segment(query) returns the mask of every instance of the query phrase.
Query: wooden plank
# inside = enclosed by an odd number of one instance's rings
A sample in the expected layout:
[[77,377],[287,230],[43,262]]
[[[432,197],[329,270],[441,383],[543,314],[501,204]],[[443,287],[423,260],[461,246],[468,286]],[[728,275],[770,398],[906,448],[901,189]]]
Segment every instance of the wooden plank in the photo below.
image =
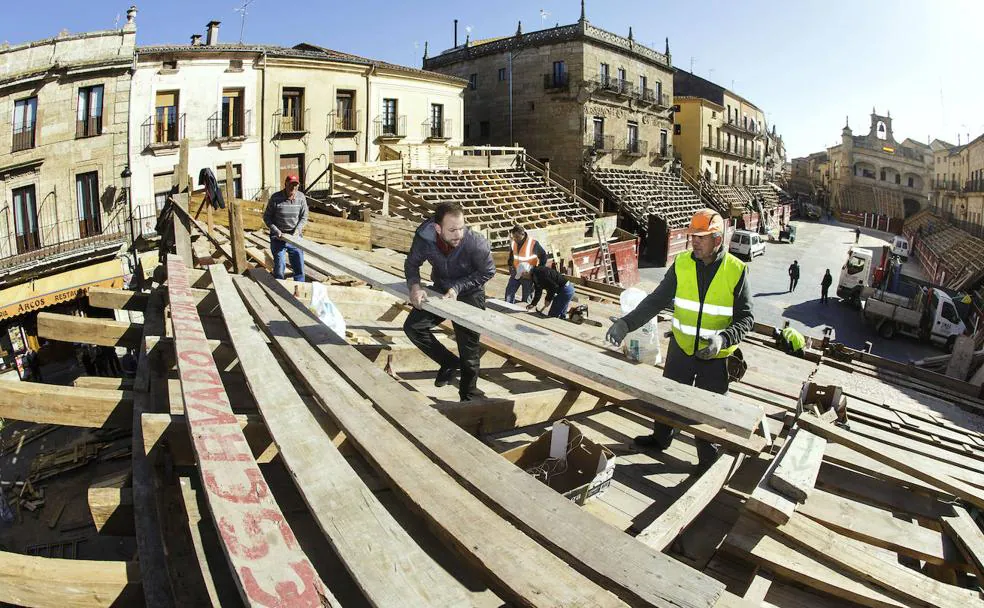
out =
[[878,608],[903,608],[908,605],[870,584],[850,577],[797,550],[750,516],[744,515],[738,521],[725,539],[722,549],[748,559],[781,577],[858,604]]
[[755,574],[745,593],[744,592],[743,598],[756,604],[761,605],[769,591],[773,582],[772,576],[767,572],[757,569]]
[[162,535],[161,517],[158,512],[153,464],[144,452],[141,416],[153,410],[153,398],[150,392],[151,378],[154,374],[152,366],[156,367],[159,359],[158,353],[153,353],[149,344],[149,338],[164,334],[164,300],[162,291],[156,290],[151,293],[144,315],[144,324],[137,369],[131,425],[131,440],[132,501],[134,505],[134,525],[139,563],[143,565],[141,571],[143,592],[147,606],[151,608],[169,608],[176,604],[170,581],[170,573]]
[[0,552],[0,602],[20,606],[61,606],[84,607],[134,606],[143,604],[140,569],[137,562],[103,561],[49,558],[5,552]]
[[776,526],[775,532],[810,553],[878,586],[929,606],[962,607],[970,603],[981,605],[980,593],[944,584],[887,558],[866,544],[838,534],[800,514],[794,513],[786,523]]
[[[192,294],[185,265],[177,255],[167,257],[168,288],[178,365],[186,411],[209,509],[223,540],[223,549],[234,572],[244,602],[252,606],[268,605],[272,602],[288,602],[305,606],[338,605],[336,601],[298,545],[294,534],[273,497],[240,429],[224,389],[206,339]],[[256,532],[264,522],[268,532],[259,538]]]
[[421,448],[438,460],[459,480],[474,491],[495,510],[558,554],[585,575],[632,603],[644,602],[662,606],[708,606],[714,603],[724,590],[720,584],[605,524],[501,457],[428,406],[419,396],[372,364],[319,321],[266,273],[249,273],[259,281],[281,310],[336,368],[352,382],[357,382],[362,392]]
[[94,428],[128,428],[132,425],[133,397],[132,391],[104,390],[22,382],[7,382],[0,392],[0,417],[31,422]]
[[87,294],[90,306],[98,308],[126,310],[140,311],[141,312],[145,310],[150,296],[146,293],[131,290],[101,287],[91,287]]
[[953,504],[954,516],[943,516],[942,521],[943,525],[946,530],[956,542],[957,546],[967,559],[969,563],[973,564],[979,574],[984,574],[984,534],[965,508]]
[[753,490],[746,503],[747,508],[774,523],[779,524],[786,522],[795,509],[796,503],[774,490],[770,487],[769,480],[785,454],[791,445],[791,441],[787,439],[778,453],[769,464],[765,472]]
[[843,535],[911,557],[939,565],[952,562],[960,557],[946,550],[946,543],[940,532],[894,517],[893,513],[863,503],[815,489],[805,503],[796,507],[798,512]]
[[247,280],[237,278],[235,282],[246,298],[246,302],[306,385],[333,417],[360,452],[389,483],[412,509],[425,519],[442,540],[465,558],[499,596],[506,601],[521,605],[564,606],[581,604],[606,606],[623,605],[616,597],[601,589],[499,516],[469,492],[395,428],[338,374],[300,333],[291,320],[265,306],[260,308],[267,296]]
[[657,550],[661,551],[671,544],[676,537],[696,519],[719,492],[735,467],[736,457],[727,453],[722,453],[710,468],[705,471],[695,483],[653,522],[637,535],[636,539]]
[[212,522],[207,516],[203,517],[202,512],[207,512],[207,506],[196,480],[183,476],[179,480],[182,503],[185,513],[198,570],[201,574],[202,584],[212,607],[235,606],[242,605],[235,581],[225,562],[220,548],[221,540]]
[[832,442],[847,446],[873,459],[933,485],[979,507],[984,507],[984,491],[940,472],[935,462],[897,448],[870,440],[835,426],[805,417],[800,419],[800,425]]
[[90,486],[87,491],[87,501],[90,513],[97,531],[102,534],[117,536],[134,536],[134,515],[131,488]]
[[188,266],[192,266],[194,261],[193,253],[191,243],[191,217],[188,213],[188,198],[187,194],[179,194],[172,195],[171,201],[175,208],[172,217],[172,228],[174,235],[174,241],[175,251],[179,256]]
[[107,390],[133,390],[133,379],[116,377],[86,376],[80,376],[73,381],[72,386],[83,388]]
[[924,522],[935,522],[945,515],[953,514],[949,504],[941,501],[934,495],[929,495],[894,482],[865,474],[851,469],[825,462],[821,468],[816,487],[840,495],[857,499],[891,511],[903,512]]
[[[196,464],[195,455],[185,416],[167,413],[144,413],[141,419],[144,438],[144,448],[148,455],[154,455],[165,443],[175,466],[192,466]],[[249,446],[250,452],[259,464],[265,464],[272,461],[278,455],[278,450],[271,437],[261,416],[254,414],[237,414],[236,419]]]
[[414,542],[353,471],[321,427],[321,420],[303,402],[251,321],[250,314],[223,266],[211,266],[212,278],[230,337],[240,355],[244,375],[284,462],[313,516],[367,599],[375,606],[463,606],[468,603],[463,588],[443,571]]
[[595,410],[606,406],[606,400],[575,389],[553,388],[535,392],[515,394],[505,397],[493,397],[459,403],[453,402],[437,402],[433,407],[462,428],[474,434],[488,434],[551,421]]
[[802,429],[795,429],[795,435],[789,440],[790,445],[769,480],[770,485],[787,496],[799,502],[806,501],[813,489],[823,458],[826,440]]
[[[431,298],[424,304],[424,309],[524,351],[553,364],[603,382],[665,410],[748,437],[756,430],[763,415],[761,409],[737,402],[727,396],[712,394],[697,388],[655,378],[648,374],[638,374],[631,363],[603,355],[545,330],[533,330],[528,326],[519,327],[509,316],[479,309],[457,301],[442,299],[440,294],[430,291]],[[284,239],[317,258],[398,297],[408,298],[408,291],[404,281],[343,253],[338,249],[285,235]]]
[[233,271],[237,274],[244,272],[247,268],[245,245],[243,230],[241,204],[235,197],[234,193],[233,166],[231,162],[226,162],[225,167],[226,177],[224,194],[229,216]]
[[119,346],[135,348],[139,345],[143,329],[142,325],[138,323],[125,322],[109,319],[80,317],[72,315],[46,312],[41,312],[37,314],[38,337],[65,342],[75,342],[112,347]]

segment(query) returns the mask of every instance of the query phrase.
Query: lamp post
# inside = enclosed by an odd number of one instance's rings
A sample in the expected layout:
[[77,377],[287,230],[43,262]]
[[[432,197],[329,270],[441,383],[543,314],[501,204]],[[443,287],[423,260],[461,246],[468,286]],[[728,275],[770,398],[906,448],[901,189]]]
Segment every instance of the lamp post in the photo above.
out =
[[130,250],[132,257],[132,271],[133,275],[137,275],[137,268],[138,264],[137,253],[135,247],[135,237],[134,218],[132,200],[130,189],[131,187],[131,180],[132,174],[128,165],[126,165],[120,175],[125,196],[129,212]]

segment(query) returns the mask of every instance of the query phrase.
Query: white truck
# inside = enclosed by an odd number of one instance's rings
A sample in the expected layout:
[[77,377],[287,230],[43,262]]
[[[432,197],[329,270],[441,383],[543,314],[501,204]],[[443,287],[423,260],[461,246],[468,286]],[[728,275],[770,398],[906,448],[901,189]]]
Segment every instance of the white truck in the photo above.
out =
[[931,288],[923,288],[911,298],[879,290],[868,294],[863,305],[863,317],[873,325],[882,338],[891,339],[897,334],[902,334],[943,345],[950,351],[957,337],[965,333],[966,327],[949,295],[939,289]]
[[856,247],[852,247],[849,252],[848,257],[840,272],[836,293],[839,298],[860,308],[864,289],[873,285],[874,265],[872,252],[868,249]]
[[907,261],[910,253],[910,245],[908,240],[906,237],[897,235],[893,237],[891,247],[891,254],[896,257],[900,258],[903,263]]

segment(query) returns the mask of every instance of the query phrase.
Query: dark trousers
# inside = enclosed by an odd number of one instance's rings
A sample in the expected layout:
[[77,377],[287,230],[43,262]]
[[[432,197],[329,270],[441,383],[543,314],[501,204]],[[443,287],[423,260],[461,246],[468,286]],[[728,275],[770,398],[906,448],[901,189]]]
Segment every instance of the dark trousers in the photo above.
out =
[[[664,378],[720,394],[727,394],[729,387],[729,380],[726,359],[703,360],[687,355],[672,338],[669,343],[663,374]],[[700,464],[709,466],[717,456],[717,448],[709,442],[700,438],[695,438]],[[668,448],[678,429],[655,421],[654,432],[658,445],[663,449]]]
[[532,291],[532,279],[517,279],[510,274],[505,291],[505,301],[513,304],[516,300],[516,293],[522,288],[521,302],[529,302]]
[[794,291],[798,283],[798,277],[790,277],[789,290],[790,291]]
[[828,289],[826,288],[822,288],[821,291],[821,303],[823,304],[827,304],[828,298]]
[[291,244],[272,236],[270,240],[274,264],[273,274],[276,279],[284,279],[286,270],[286,260],[289,257],[291,267],[294,273],[293,280],[297,282],[305,282],[304,267],[304,255],[302,250]]
[[[446,320],[430,312],[413,308],[405,321],[403,328],[410,341],[432,360],[442,367],[455,367],[460,369],[459,394],[462,398],[469,396],[476,387],[480,364],[480,334],[455,323],[453,325],[459,356],[452,354],[434,335],[433,328]],[[485,295],[483,290],[479,289],[458,296],[458,300],[481,309],[485,310]]]
[[567,310],[575,294],[574,286],[568,282],[562,287],[557,295],[553,299],[547,316],[565,319]]

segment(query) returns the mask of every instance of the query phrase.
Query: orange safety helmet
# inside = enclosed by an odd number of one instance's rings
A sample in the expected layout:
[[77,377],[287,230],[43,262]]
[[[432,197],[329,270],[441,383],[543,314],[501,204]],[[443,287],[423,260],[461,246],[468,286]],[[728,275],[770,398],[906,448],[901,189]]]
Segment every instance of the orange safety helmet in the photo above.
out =
[[716,233],[724,235],[724,223],[721,215],[712,209],[706,208],[700,210],[695,213],[690,222],[687,232],[688,235],[695,235],[702,236]]

